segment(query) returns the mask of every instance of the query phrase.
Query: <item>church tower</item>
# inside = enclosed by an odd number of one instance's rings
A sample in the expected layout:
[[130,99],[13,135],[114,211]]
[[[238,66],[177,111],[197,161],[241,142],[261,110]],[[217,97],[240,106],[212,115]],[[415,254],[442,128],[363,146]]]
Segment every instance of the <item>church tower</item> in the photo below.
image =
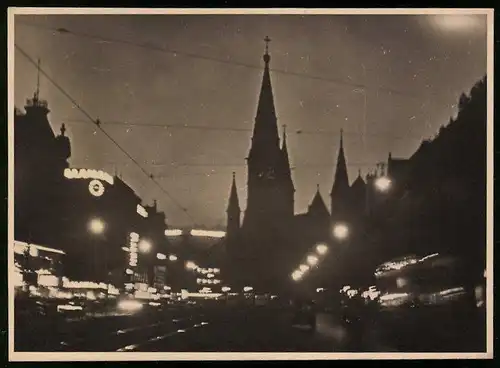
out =
[[243,230],[248,234],[261,234],[271,227],[279,228],[285,219],[293,217],[293,186],[288,159],[288,155],[285,136],[281,149],[277,123],[277,119],[271,82],[269,66],[271,58],[268,49],[270,39],[265,37],[266,47],[264,57],[264,70],[254,127],[250,151],[247,160],[248,171],[247,194],[247,203],[243,225]]
[[332,189],[330,194],[331,198],[331,215],[333,221],[345,221],[348,213],[349,205],[349,195],[350,189],[348,177],[346,161],[343,144],[343,132],[341,129],[340,134],[340,145],[337,160],[337,162]]

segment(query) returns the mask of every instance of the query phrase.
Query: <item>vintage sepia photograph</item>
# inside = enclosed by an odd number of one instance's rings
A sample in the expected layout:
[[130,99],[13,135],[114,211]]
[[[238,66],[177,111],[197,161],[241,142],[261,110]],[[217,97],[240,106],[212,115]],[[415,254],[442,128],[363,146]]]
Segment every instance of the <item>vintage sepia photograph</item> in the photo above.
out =
[[45,360],[312,359],[375,357],[493,358],[493,10],[485,9],[328,9],[157,9],[9,8],[9,166],[9,359],[14,360]]

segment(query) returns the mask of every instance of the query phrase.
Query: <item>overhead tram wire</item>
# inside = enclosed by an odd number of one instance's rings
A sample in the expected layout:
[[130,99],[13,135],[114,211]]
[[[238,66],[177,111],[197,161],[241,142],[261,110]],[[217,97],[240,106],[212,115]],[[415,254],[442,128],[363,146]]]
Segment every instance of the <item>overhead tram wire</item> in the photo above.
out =
[[[124,121],[101,121],[101,125],[106,125],[123,126],[141,128],[156,128],[179,129],[214,131],[241,132],[250,133],[254,130],[250,128],[236,128],[216,126],[187,125],[181,124],[162,124],[156,123],[146,124],[132,123]],[[317,130],[307,130],[297,129],[297,130],[289,132],[298,135],[319,135],[338,136],[341,134],[333,131]],[[366,136],[371,137],[389,138],[401,140],[409,139],[414,140],[421,140],[425,138],[416,136],[400,136],[388,134],[381,134],[367,133]],[[61,119],[66,123],[83,123],[87,124],[88,121],[76,119]],[[361,135],[361,133],[351,132],[344,132],[344,136],[356,136]]]
[[[158,52],[167,53],[176,56],[181,56],[208,61],[243,67],[253,69],[261,70],[263,67],[255,65],[218,58],[200,54],[180,51],[175,50],[149,43],[140,43],[126,40],[100,36],[81,32],[76,32],[64,27],[55,27],[45,26],[28,22],[17,21],[16,24],[20,24],[25,26],[42,29],[61,34],[68,34],[77,37],[92,39],[106,43],[111,43],[122,44]],[[350,82],[340,78],[316,76],[303,73],[271,68],[270,70],[275,73],[309,79],[333,83],[344,86],[366,90],[375,90],[387,93],[391,95],[397,95],[408,98],[417,99],[424,97],[411,93],[387,87],[369,87],[363,84]]]
[[28,53],[23,50],[18,44],[15,44],[15,48],[32,64],[38,69],[40,73],[44,75],[47,80],[55,86],[65,97],[69,99],[74,106],[79,110],[99,129],[104,133],[106,137],[140,169],[164,194],[168,196],[173,203],[180,208],[193,223],[195,223],[194,219],[186,208],[185,208],[164,188],[155,180],[154,175],[145,170],[140,163],[111,136],[102,127],[99,119],[95,119],[80,105],[73,99],[69,93],[49,76]]

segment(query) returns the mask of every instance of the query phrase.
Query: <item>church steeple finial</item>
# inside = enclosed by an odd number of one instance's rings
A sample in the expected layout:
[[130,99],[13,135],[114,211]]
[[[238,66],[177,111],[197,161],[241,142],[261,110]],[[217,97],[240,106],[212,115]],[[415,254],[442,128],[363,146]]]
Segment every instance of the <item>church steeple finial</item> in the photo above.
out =
[[340,147],[343,151],[343,130],[341,127],[340,132]]
[[37,101],[39,100],[40,86],[40,66],[41,62],[40,58],[38,58],[37,65],[37,81],[36,90],[34,96],[34,100]]
[[267,68],[269,63],[270,62],[269,47],[269,42],[270,44],[271,40],[267,35],[264,39],[265,43],[265,53],[263,57],[264,61],[266,65]]
[[318,182],[317,187],[317,192],[321,191],[320,190],[320,186]]
[[61,135],[61,136],[65,136],[66,128],[64,123],[63,123],[60,129]]

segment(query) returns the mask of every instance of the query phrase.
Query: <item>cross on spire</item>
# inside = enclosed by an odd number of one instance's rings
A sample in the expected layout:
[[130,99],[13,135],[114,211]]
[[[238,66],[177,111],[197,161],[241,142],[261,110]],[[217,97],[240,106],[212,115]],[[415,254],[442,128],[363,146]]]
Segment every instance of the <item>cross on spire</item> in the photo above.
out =
[[40,58],[38,58],[37,65],[37,84],[35,93],[34,100],[38,101],[39,97],[40,87],[40,66],[41,62]]
[[271,41],[271,40],[267,35],[264,39],[264,40],[266,44],[265,48],[266,52],[266,54],[268,54],[269,48],[269,44]]

